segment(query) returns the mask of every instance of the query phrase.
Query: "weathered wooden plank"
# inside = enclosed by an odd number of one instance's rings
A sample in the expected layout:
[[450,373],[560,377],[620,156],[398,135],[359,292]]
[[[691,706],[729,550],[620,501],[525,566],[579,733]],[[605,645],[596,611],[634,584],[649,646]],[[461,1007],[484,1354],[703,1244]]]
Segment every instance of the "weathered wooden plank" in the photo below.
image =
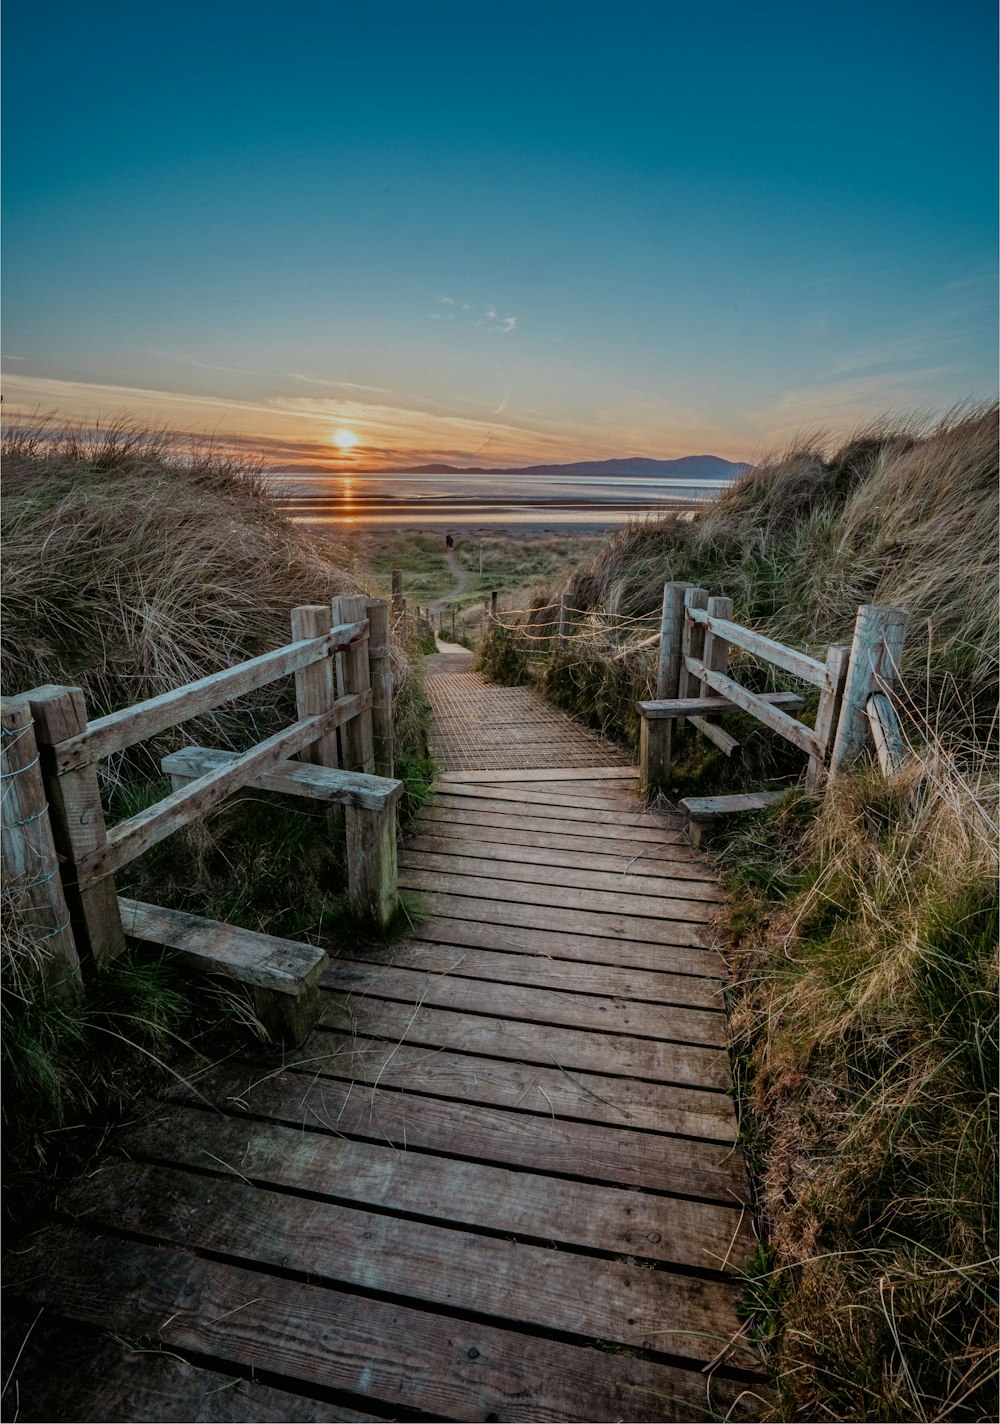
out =
[[[336,701],[335,653],[331,653],[295,672],[296,709],[298,721],[332,710]],[[331,609],[329,604],[297,606],[291,610],[291,633],[293,642],[324,636],[332,629]],[[335,768],[339,766],[336,729],[332,729],[315,743],[300,750],[299,755],[302,762]]]
[[399,904],[399,890],[395,807],[390,805],[379,811],[361,810],[349,804],[346,811],[346,845],[348,880],[348,899],[352,913],[360,924],[372,928],[378,933],[388,930]]
[[356,996],[349,999],[329,990],[323,990],[321,1024],[339,1032],[350,1032],[530,1063],[618,1076],[625,1075],[652,1081],[722,1091],[730,1086],[728,1059],[720,1047],[682,1041],[654,1040],[622,1034],[599,1035],[585,1030],[515,1018],[500,1014],[474,1013],[435,1006]]
[[724,900],[722,889],[709,880],[676,879],[665,875],[647,875],[638,870],[626,874],[603,871],[591,865],[589,856],[581,865],[579,856],[576,869],[507,859],[486,853],[475,855],[470,847],[463,855],[457,848],[443,852],[424,851],[411,842],[406,847],[402,863],[409,869],[447,872],[505,882],[509,880],[606,892],[617,895],[672,899],[696,899],[710,904]]
[[[375,768],[374,737],[371,710],[371,681],[368,650],[368,636],[355,641],[341,653],[337,660],[338,680],[343,682],[337,689],[342,696],[367,694],[367,700],[363,711],[342,725],[341,736],[342,761],[345,769],[373,773]],[[363,622],[367,633],[367,598],[363,595],[343,595],[333,601],[332,606],[334,621],[346,623]]]
[[[596,1256],[585,1256],[424,1223],[254,1187],[234,1178],[207,1181],[199,1175],[140,1162],[113,1162],[78,1179],[61,1193],[62,1206],[73,1216],[98,1227],[147,1231],[150,1220],[166,1242],[308,1273],[310,1278],[510,1321],[630,1345],[636,1336],[649,1337],[667,1318],[678,1328],[717,1337],[737,1331],[736,1290],[731,1283],[654,1270]],[[707,1360],[717,1353],[704,1340],[698,1353]]]
[[811,657],[719,615],[710,608],[706,611],[691,607],[688,615],[693,622],[703,627],[708,633],[744,650],[799,679],[823,689],[827,686],[827,671],[824,664]]
[[587,767],[583,768],[547,768],[523,771],[444,771],[437,774],[435,784],[445,785],[455,782],[463,784],[485,783],[490,784],[551,782],[634,782],[638,776],[638,767]]
[[862,605],[857,613],[842,701],[842,706],[830,761],[830,771],[835,775],[858,758],[871,743],[871,732],[867,709],[872,692],[892,690],[898,679],[909,614],[905,609],[875,605]]
[[[527,808],[550,808],[564,819],[588,819],[578,813],[596,811],[604,818],[614,817],[619,824],[632,825],[637,817],[640,824],[652,824],[667,828],[671,819],[669,813],[654,812],[644,808],[639,799],[622,796],[614,806],[602,797],[590,797],[583,793],[561,795],[543,788],[535,790],[518,786],[496,786],[449,783],[444,793],[438,797],[442,804],[452,805],[457,798],[468,798],[471,802],[506,803]],[[530,809],[527,814],[546,814],[545,809],[540,812]]]
[[891,774],[899,770],[904,762],[905,744],[896,712],[888,696],[882,692],[876,692],[868,699],[867,710],[870,727],[879,765],[885,774]]
[[688,583],[675,581],[664,584],[657,666],[656,697],[662,699],[677,696],[680,671],[682,664],[682,642],[684,623],[684,598]]
[[[43,1318],[21,1322],[20,1338],[27,1340],[10,1383],[10,1395],[17,1400],[17,1419],[23,1424],[61,1420],[100,1420],[110,1424],[130,1424],[134,1421],[154,1420],[161,1424],[247,1424],[334,1424],[338,1421],[376,1424],[377,1416],[261,1384],[258,1380],[195,1366],[181,1357],[71,1326],[67,1321]],[[19,1342],[15,1333],[7,1359],[14,1359]]]
[[62,1002],[76,1003],[83,993],[79,959],[62,882],[29,702],[22,698],[3,698],[0,708],[0,802],[3,895],[7,913],[16,909],[21,926],[35,945],[39,976],[46,992]]
[[592,910],[599,913],[617,913],[619,909],[627,914],[698,924],[710,923],[718,913],[718,904],[692,898],[658,898],[630,894],[624,889],[617,891],[568,888],[562,885],[538,884],[524,880],[482,880],[478,876],[418,869],[408,863],[400,868],[400,885],[409,889],[501,898],[515,903],[569,909],[575,911]]
[[690,658],[701,658],[704,642],[704,629],[689,616],[692,611],[706,609],[709,599],[709,590],[696,586],[689,586],[684,593],[684,620],[681,643],[681,656],[678,685],[678,697],[694,697],[698,692],[698,682],[689,668]]
[[496,925],[511,925],[607,938],[618,938],[663,946],[712,947],[713,935],[706,925],[684,920],[657,919],[613,912],[604,913],[515,902],[511,898],[491,899],[458,893],[425,890],[419,895],[422,911],[430,915],[473,920]]
[[93,883],[85,884],[81,869],[90,855],[104,851],[109,843],[96,770],[92,764],[59,772],[55,760],[58,745],[80,733],[87,726],[86,706],[81,689],[47,685],[25,694],[25,700],[30,704],[48,801],[55,848],[62,862],[62,878],[74,941],[81,957],[89,953],[97,964],[116,957],[125,947],[113,876],[107,875]]
[[367,620],[334,628],[324,637],[308,639],[288,645],[160,695],[90,722],[84,731],[65,739],[58,747],[56,757],[57,770],[64,771],[87,764],[153,736],[180,722],[196,717],[294,672],[367,635]]
[[96,848],[78,864],[82,884],[89,884],[119,869],[192,820],[201,816],[266,770],[272,769],[301,748],[319,739],[332,726],[343,720],[344,705],[335,711],[321,714],[282,729],[249,750],[169,795],[145,810],[113,827],[108,833],[106,845]]
[[[301,1127],[486,1163],[572,1177],[613,1186],[638,1186],[662,1193],[734,1205],[747,1201],[742,1162],[730,1144],[698,1140],[490,1107],[377,1086],[363,1086],[317,1074],[311,1065],[260,1078],[260,1070],[231,1063],[217,1066],[198,1079],[197,1089],[211,1097],[222,1093],[231,1104],[255,1116]],[[194,1102],[194,1090],[180,1084],[172,1094],[179,1101]]]
[[337,995],[353,998],[383,999],[484,1014],[516,1020],[719,1047],[725,1046],[724,1018],[719,1010],[651,1004],[551,989],[541,992],[534,988],[421,971],[405,967],[339,959],[330,963],[322,977],[323,986]]
[[[434,974],[454,973],[458,976],[507,984],[627,999],[665,1005],[670,1004],[721,1010],[723,1006],[723,984],[712,980],[662,971],[576,961],[547,952],[511,953],[495,949],[488,950],[412,940],[385,947],[352,947],[351,957],[356,961],[396,965]],[[341,962],[334,958],[331,969]]]
[[811,757],[807,766],[806,779],[806,789],[813,790],[817,787],[829,761],[833,740],[839,721],[850,656],[850,648],[842,646],[834,646],[829,649],[827,659],[828,687],[821,692],[814,728],[818,742],[825,748],[823,757]]
[[119,901],[125,931],[131,938],[168,947],[183,960],[206,972],[223,974],[241,981],[294,996],[302,995],[317,981],[328,958],[322,948],[221,923],[181,911],[152,905],[122,897]]
[[386,600],[369,600],[365,604],[370,627],[368,653],[372,692],[372,723],[374,770],[379,775],[391,778],[394,773],[393,681],[390,637],[389,606]]
[[764,809],[781,801],[788,793],[787,789],[778,791],[766,791],[707,797],[688,797],[681,800],[680,806],[694,819],[703,821],[722,817],[732,814]]
[[130,1156],[228,1173],[242,1179],[311,1193],[372,1208],[431,1217],[444,1223],[475,1226],[533,1239],[721,1271],[726,1262],[740,1267],[754,1247],[749,1218],[738,1208],[673,1198],[668,1204],[651,1194],[420,1154],[400,1153],[385,1144],[352,1141],[271,1123],[247,1122],[176,1105],[158,1118],[116,1133],[113,1144]]
[[703,682],[747,712],[809,755],[821,755],[823,749],[819,744],[814,731],[787,714],[771,699],[748,690],[729,677],[706,668],[703,663],[691,659],[688,663],[691,672]]
[[[743,705],[725,697],[692,696],[673,699],[644,701],[636,703],[642,717],[649,720],[687,718],[709,715],[716,715],[744,710]],[[768,692],[753,695],[772,706],[792,710],[799,710],[806,704],[800,695],[790,692]]]
[[[711,1140],[733,1142],[738,1128],[732,1098],[717,1091],[652,1083],[648,1081],[545,1066],[399,1042],[340,1033],[320,1029],[301,1047],[302,1062],[320,1076],[380,1086],[526,1113]],[[293,1067],[300,1060],[289,1057],[287,1063]]]
[[[634,875],[649,878],[675,879],[718,887],[718,877],[705,857],[695,859],[688,850],[681,857],[671,845],[660,850],[649,847],[620,851],[617,843],[594,840],[603,850],[577,846],[571,849],[561,837],[531,832],[514,832],[464,826],[450,826],[445,822],[437,822],[425,827],[418,827],[418,834],[411,835],[404,844],[404,855],[412,851],[444,854],[476,855],[500,862],[572,869],[584,862],[596,871],[630,878]],[[699,893],[693,884],[690,894]]]
[[417,822],[461,826],[481,827],[485,830],[539,833],[556,836],[560,845],[583,850],[591,848],[586,842],[622,842],[633,848],[633,854],[649,853],[649,847],[662,847],[674,854],[678,849],[686,859],[691,853],[683,842],[679,827],[666,829],[654,824],[627,826],[606,819],[597,824],[591,819],[565,821],[557,816],[547,817],[518,813],[509,806],[486,808],[485,803],[444,805],[444,798],[438,795],[433,802],[421,809]]
[[[709,1401],[705,1376],[694,1370],[549,1340],[516,1331],[287,1280],[175,1250],[58,1227],[33,1240],[8,1277],[23,1299],[99,1326],[253,1369],[444,1419],[486,1419],[490,1414],[526,1424],[575,1424],[580,1420],[686,1421]],[[714,1376],[711,1406],[734,1401],[743,1385]],[[689,1351],[686,1337],[658,1334],[649,1341],[661,1351]]]
[[[396,803],[402,795],[403,783],[398,780],[356,772],[348,772],[323,765],[290,761],[258,774],[246,784],[258,788],[376,812]],[[238,754],[230,751],[197,747],[188,747],[163,757],[160,768],[176,782],[192,781],[219,767],[232,764]]]
[[708,979],[713,993],[719,978],[728,979],[728,969],[722,956],[714,949],[653,944],[625,938],[620,939],[537,928],[530,925],[493,924],[469,917],[456,919],[438,913],[415,927],[411,937],[416,941],[431,941],[458,947],[472,946],[484,949],[550,956],[554,959],[633,967],[639,970],[667,970],[673,974]]

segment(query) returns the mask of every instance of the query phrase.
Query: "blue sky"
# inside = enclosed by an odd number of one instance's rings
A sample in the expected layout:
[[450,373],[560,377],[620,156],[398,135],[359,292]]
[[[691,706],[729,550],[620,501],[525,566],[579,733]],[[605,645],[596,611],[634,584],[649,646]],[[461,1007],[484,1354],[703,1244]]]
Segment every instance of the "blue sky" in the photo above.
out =
[[[20,0],[5,11],[4,371],[7,404],[83,417],[129,412],[186,428],[238,435],[289,461],[319,468],[438,459],[493,464],[631,454],[670,456],[706,451],[739,458],[818,426],[839,433],[883,411],[937,410],[996,389],[995,19],[987,3],[685,6],[672,3],[293,3],[33,4]],[[330,444],[338,429],[358,437],[351,451]]]

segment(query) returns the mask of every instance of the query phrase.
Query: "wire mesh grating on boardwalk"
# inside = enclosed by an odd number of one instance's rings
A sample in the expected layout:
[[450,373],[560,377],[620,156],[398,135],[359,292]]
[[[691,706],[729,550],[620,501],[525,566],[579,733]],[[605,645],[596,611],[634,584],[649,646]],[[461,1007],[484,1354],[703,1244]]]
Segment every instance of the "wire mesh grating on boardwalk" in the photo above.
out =
[[436,761],[443,770],[508,770],[629,765],[628,758],[612,744],[578,725],[570,717],[543,702],[531,688],[493,686],[468,668],[472,657],[447,654],[427,658],[426,691],[435,716],[431,740]]

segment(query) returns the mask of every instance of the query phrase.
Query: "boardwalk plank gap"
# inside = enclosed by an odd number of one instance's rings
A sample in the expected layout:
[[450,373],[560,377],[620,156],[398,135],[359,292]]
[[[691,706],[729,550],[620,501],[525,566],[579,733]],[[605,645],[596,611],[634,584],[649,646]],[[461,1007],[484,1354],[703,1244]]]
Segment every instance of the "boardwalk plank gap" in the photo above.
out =
[[[534,1421],[751,1418],[761,1362],[742,1339],[735,1274],[755,1248],[725,1034],[723,962],[715,923],[725,899],[715,870],[683,841],[681,814],[639,800],[636,769],[625,755],[524,688],[491,687],[454,651],[425,659],[439,777],[399,854],[399,882],[421,909],[405,941],[346,945],[321,974],[321,1022],[298,1049],[268,1063],[248,1051],[191,1071],[111,1136],[95,1165],[60,1195],[59,1218],[15,1258],[9,1290],[15,1319],[45,1311],[37,1348],[21,1364],[23,1417],[359,1420],[408,1417]],[[137,1368],[122,1343],[140,1338],[158,1350],[148,1370]],[[67,1340],[67,1378],[42,1363]]]

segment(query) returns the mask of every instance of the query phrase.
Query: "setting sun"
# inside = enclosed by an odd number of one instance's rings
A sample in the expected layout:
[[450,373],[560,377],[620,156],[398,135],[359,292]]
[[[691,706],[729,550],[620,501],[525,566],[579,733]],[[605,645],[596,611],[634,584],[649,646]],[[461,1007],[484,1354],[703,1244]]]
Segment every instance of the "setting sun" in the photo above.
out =
[[359,438],[353,431],[346,429],[338,429],[332,436],[332,443],[342,450],[349,450],[355,447],[359,442]]

